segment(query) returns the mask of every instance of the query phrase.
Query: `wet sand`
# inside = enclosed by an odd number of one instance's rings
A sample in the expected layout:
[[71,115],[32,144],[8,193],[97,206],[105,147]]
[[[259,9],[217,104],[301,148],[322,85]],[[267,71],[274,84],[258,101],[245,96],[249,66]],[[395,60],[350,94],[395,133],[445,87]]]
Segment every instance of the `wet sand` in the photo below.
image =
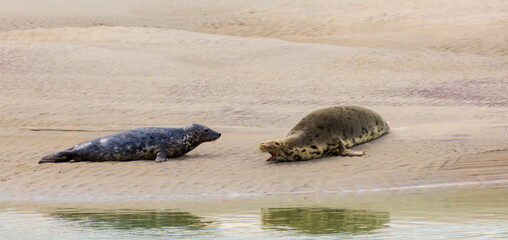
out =
[[[339,6],[332,1],[290,3],[285,1],[248,3],[223,1],[203,5],[201,1],[174,1],[170,4],[156,1],[88,1],[84,3],[49,1],[47,6],[30,1],[4,1],[0,10],[0,199],[65,200],[168,199],[203,197],[233,197],[304,193],[337,193],[495,184],[505,186],[508,182],[508,35],[503,31],[508,25],[505,13],[508,6],[502,1],[440,5],[415,1],[387,4],[369,1],[344,2]],[[378,112],[391,124],[391,133],[379,139],[353,148],[368,152],[364,157],[329,157],[306,162],[269,164],[264,161],[268,156],[257,149],[260,142],[283,137],[306,114],[318,108],[348,104],[362,105]],[[150,161],[89,163],[36,164],[42,156],[70,147],[80,142],[122,130],[145,126],[182,126],[193,122],[205,124],[223,133],[218,141],[204,144],[183,157],[160,164]],[[62,6],[59,11],[50,3]]]

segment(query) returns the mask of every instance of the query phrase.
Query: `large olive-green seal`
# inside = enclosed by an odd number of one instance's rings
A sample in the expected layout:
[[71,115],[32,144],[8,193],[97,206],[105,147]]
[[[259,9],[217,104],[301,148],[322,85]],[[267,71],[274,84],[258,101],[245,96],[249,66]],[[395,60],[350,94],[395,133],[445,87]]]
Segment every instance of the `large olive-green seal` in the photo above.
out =
[[303,118],[288,134],[285,139],[270,141],[260,144],[260,150],[272,154],[267,160],[271,162],[288,161],[297,161],[313,159],[329,155],[354,156],[362,156],[366,152],[349,150],[348,148],[377,138],[387,133],[390,129],[386,121],[377,113],[369,109],[357,106],[337,106],[322,109],[312,112]]

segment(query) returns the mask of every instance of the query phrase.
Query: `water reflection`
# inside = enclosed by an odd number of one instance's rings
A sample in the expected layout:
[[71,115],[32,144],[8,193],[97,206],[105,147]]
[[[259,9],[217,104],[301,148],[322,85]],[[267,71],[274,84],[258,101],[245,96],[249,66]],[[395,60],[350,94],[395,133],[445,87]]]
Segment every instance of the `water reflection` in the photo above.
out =
[[295,230],[309,234],[334,234],[338,233],[355,234],[363,234],[376,229],[384,228],[390,220],[390,216],[388,212],[380,212],[364,210],[341,209],[325,208],[267,208],[262,210],[262,224],[265,229],[280,230],[284,231],[291,230]]
[[151,210],[147,211],[137,210],[114,210],[109,211],[101,210],[82,210],[78,211],[74,210],[64,210],[60,209],[58,212],[54,212],[47,214],[51,217],[68,221],[78,222],[88,227],[102,229],[113,229],[126,230],[138,228],[150,229],[157,228],[177,228],[196,231],[196,230],[200,230],[214,223],[213,222],[186,212],[163,210]]
[[[421,193],[401,193],[385,195],[356,195],[349,199],[345,196],[320,199],[319,203],[311,199],[299,202],[298,198],[292,197],[284,203],[280,198],[250,201],[219,202],[213,201],[188,204],[164,203],[157,205],[148,202],[144,203],[122,205],[114,203],[88,205],[78,204],[56,205],[52,204],[44,205],[12,202],[4,203],[0,201],[0,239],[30,240],[35,239],[47,240],[58,239],[105,239],[112,240],[135,239],[151,240],[166,239],[191,239],[195,240],[212,239],[260,239],[264,240],[277,239],[403,239],[508,239],[507,225],[508,219],[508,192],[506,186],[491,190],[485,189]],[[156,210],[170,206],[177,206],[184,210]],[[357,209],[339,209],[333,206],[346,206]],[[130,210],[112,210],[111,208],[121,208]],[[132,209],[139,206],[143,209]]]

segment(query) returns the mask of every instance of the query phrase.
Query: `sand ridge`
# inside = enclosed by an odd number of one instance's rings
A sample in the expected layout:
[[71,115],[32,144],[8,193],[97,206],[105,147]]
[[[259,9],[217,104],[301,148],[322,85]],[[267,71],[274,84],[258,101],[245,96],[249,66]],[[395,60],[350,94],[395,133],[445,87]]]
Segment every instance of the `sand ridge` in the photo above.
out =
[[322,43],[344,46],[414,50],[434,50],[495,56],[506,56],[508,52],[508,33],[504,30],[508,28],[507,5],[503,0],[489,0],[480,2],[455,0],[443,2],[435,0],[427,1],[412,1],[398,0],[389,2],[365,0],[357,1],[352,0],[342,1],[316,0],[294,1],[286,0],[270,1],[266,0],[246,1],[221,0],[208,3],[201,1],[180,0],[176,1],[116,0],[111,1],[93,0],[84,2],[76,1],[53,0],[41,2],[30,0],[4,0],[0,13],[0,30],[6,31],[21,29],[65,27],[114,26],[165,28],[225,35],[262,38],[275,38],[298,42]]
[[[99,3],[89,2],[49,1],[66,7],[64,11],[50,11],[47,5],[24,9],[33,1],[8,2],[0,11],[6,13],[0,23],[0,134],[0,199],[57,199],[61,200],[158,199],[200,197],[230,197],[304,193],[340,193],[389,189],[409,189],[421,186],[449,186],[455,184],[506,184],[508,163],[507,149],[508,137],[508,61],[503,33],[489,34],[507,21],[500,14],[505,7],[501,1],[488,1],[484,4],[468,3],[449,16],[437,14],[434,7],[426,4],[417,10],[410,10],[418,1],[408,1],[403,25],[394,24],[398,18],[390,14],[375,24],[359,21],[339,32],[307,28],[320,20],[322,25],[338,28],[334,23],[352,16],[336,14],[332,11],[358,12],[358,18],[377,14],[378,10],[394,10],[400,2],[386,5],[380,2],[345,2],[343,10],[325,10],[335,3],[322,1],[322,5],[276,1],[270,4],[260,1],[248,6],[244,3],[223,1],[202,8],[201,1],[171,2],[179,5],[178,9],[159,1],[148,1],[143,7],[136,1]],[[347,104],[361,105],[379,112],[390,124],[392,131],[387,136],[354,148],[369,153],[361,158],[330,157],[301,163],[267,164],[264,160],[268,157],[257,149],[260,142],[283,137],[304,115],[318,108]],[[150,161],[90,163],[36,164],[41,157],[89,139],[136,127],[151,126],[182,126],[192,122],[202,123],[224,134],[218,141],[204,144],[183,157],[161,164]],[[419,23],[433,25],[437,20],[428,16],[437,17],[447,32],[447,24],[460,22],[460,33],[445,39],[454,49],[430,48],[435,42],[435,29],[422,27],[415,22],[415,30],[430,34],[425,37],[401,29],[407,27],[407,19],[419,18]],[[263,15],[263,21],[233,28],[213,23],[222,19],[244,19],[239,10]],[[363,40],[369,29],[390,30],[394,41],[374,46]],[[322,42],[333,32],[335,37],[349,36],[355,44]],[[481,37],[482,45],[469,41],[477,37],[478,22],[489,33]],[[264,25],[287,29],[276,34],[259,33]],[[271,20],[289,16],[280,12],[289,12],[308,22]],[[485,51],[483,44],[496,37],[502,44],[495,42]],[[315,35],[303,41],[297,40],[297,33]],[[105,10],[95,11],[99,5]]]

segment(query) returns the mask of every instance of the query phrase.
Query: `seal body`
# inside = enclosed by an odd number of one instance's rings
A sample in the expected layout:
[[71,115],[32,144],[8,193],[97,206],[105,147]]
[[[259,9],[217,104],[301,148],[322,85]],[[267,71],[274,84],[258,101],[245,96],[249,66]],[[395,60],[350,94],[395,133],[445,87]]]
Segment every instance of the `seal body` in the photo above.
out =
[[357,106],[338,106],[321,109],[312,112],[306,116],[290,131],[285,139],[272,141],[260,144],[260,149],[273,155],[266,161],[296,161],[313,159],[329,155],[356,156],[362,156],[366,152],[354,151],[348,149],[348,148],[377,138],[387,133],[390,129],[386,121],[377,113],[369,109]]
[[98,138],[81,143],[63,151],[43,157],[38,163],[77,161],[125,161],[147,159],[145,160],[154,159],[159,162],[166,161],[167,158],[173,158],[178,157],[192,150],[200,144],[204,142],[213,141],[219,138],[221,134],[212,130],[205,126],[198,124],[192,124],[181,128],[173,128],[149,127],[133,129]]

